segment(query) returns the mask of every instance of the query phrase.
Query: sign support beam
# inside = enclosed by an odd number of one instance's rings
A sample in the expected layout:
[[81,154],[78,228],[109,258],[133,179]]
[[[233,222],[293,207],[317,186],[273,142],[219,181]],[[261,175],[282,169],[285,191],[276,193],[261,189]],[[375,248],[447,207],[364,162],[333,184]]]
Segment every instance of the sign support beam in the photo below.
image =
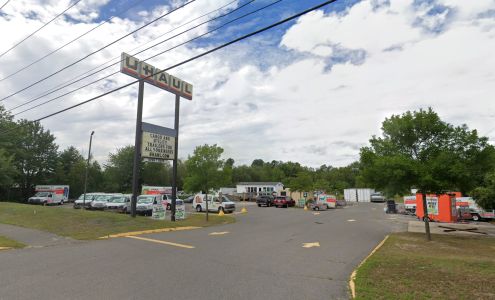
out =
[[136,210],[137,198],[139,194],[139,168],[141,164],[141,154],[142,132],[142,118],[143,104],[144,84],[144,80],[140,80],[138,90],[138,102],[136,122],[135,145],[134,154],[133,175],[132,188],[131,211],[131,216],[134,217],[136,216]]
[[175,98],[175,112],[174,129],[176,134],[174,147],[175,147],[173,163],[172,186],[172,193],[171,216],[171,221],[175,221],[176,208],[177,186],[177,178],[178,156],[178,149],[179,127],[179,119],[180,99],[180,95],[177,94]]

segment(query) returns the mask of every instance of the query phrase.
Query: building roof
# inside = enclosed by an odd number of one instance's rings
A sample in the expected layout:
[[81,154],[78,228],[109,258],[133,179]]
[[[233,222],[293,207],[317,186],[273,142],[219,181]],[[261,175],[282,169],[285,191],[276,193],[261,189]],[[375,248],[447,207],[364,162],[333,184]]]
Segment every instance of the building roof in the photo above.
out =
[[280,185],[278,184],[282,185],[282,183],[280,182],[240,182],[236,184],[239,185]]

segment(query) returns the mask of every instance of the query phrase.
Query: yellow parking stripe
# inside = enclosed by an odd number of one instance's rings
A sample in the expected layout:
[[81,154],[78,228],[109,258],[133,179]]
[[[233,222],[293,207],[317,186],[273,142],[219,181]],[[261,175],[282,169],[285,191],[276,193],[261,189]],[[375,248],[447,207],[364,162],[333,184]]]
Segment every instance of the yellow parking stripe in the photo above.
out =
[[201,228],[202,227],[190,226],[183,226],[185,227],[166,228],[138,231],[130,232],[115,234],[101,237],[98,239],[104,239],[121,237],[125,237],[137,235],[147,234],[158,233],[174,231],[179,231],[197,229]]
[[170,242],[159,240],[146,238],[142,237],[134,236],[126,236],[127,238],[131,238],[141,240],[157,243],[173,246],[190,249],[196,248],[193,246],[187,245]]

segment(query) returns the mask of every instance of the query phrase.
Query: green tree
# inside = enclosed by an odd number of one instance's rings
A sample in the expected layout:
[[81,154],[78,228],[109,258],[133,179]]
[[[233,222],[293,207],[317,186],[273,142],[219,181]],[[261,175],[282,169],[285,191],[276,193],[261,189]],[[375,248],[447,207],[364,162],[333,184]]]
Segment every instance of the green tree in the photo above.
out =
[[33,192],[34,185],[39,184],[46,184],[54,174],[58,159],[58,147],[55,143],[55,138],[49,131],[45,131],[42,125],[38,122],[32,122],[25,120],[20,120],[16,128],[16,137],[12,140],[13,147],[11,151],[14,158],[13,162],[17,172],[16,181],[19,185],[23,199],[26,200]]
[[[190,155],[185,163],[186,164],[187,174],[184,181],[184,189],[189,192],[193,192],[202,191],[207,194],[211,190],[220,188],[227,180],[223,169],[224,165],[224,160],[220,159],[221,156],[224,150],[220,147],[216,145],[206,145],[196,147],[191,157]],[[208,221],[208,208],[206,211],[206,218]]]
[[483,185],[476,188],[472,191],[472,196],[480,206],[486,210],[495,210],[495,171],[486,174],[485,179]]
[[[363,179],[374,187],[380,189],[389,195],[406,193],[412,186],[418,188],[423,194],[423,206],[426,211],[426,193],[439,193],[449,190],[474,186],[476,179],[467,184],[463,181],[467,176],[479,179],[479,175],[473,172],[484,170],[485,166],[470,167],[469,164],[488,161],[493,149],[487,142],[486,138],[478,138],[476,131],[469,131],[466,126],[455,127],[442,121],[436,113],[431,109],[412,112],[407,112],[401,115],[394,115],[383,122],[382,127],[382,137],[373,136],[370,142],[371,146],[361,148],[361,174]],[[430,239],[428,221],[425,217],[425,226],[428,240]],[[461,170],[469,174],[457,174]]]
[[108,192],[117,192],[130,193],[132,190],[132,180],[134,157],[134,146],[125,146],[125,147],[117,149],[116,153],[110,153],[108,162],[105,166],[104,174],[105,180],[104,190]]

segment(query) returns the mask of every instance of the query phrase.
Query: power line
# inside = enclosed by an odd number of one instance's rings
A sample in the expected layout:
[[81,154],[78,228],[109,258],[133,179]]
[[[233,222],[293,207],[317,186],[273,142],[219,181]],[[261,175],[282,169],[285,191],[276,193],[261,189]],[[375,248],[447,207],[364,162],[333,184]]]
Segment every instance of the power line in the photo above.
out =
[[[234,19],[224,23],[217,27],[207,32],[165,50],[151,57],[145,59],[142,61],[146,61],[160,55],[193,41],[209,34],[245,17],[265,9],[284,0],[277,0],[277,1],[240,16]],[[105,67],[97,71],[91,73],[79,79],[55,89],[24,103],[17,105],[8,111],[12,111],[35,101],[46,96],[85,79],[122,62],[119,59],[119,61]],[[200,26],[212,21],[226,16],[235,12],[236,11],[253,2],[255,0],[251,0],[243,5],[231,11],[219,16],[210,19],[202,23],[196,25],[162,41],[133,54],[136,55],[146,51],[158,45],[174,38]],[[86,87],[119,73],[118,71],[77,88],[51,99],[17,113],[14,116],[18,115],[48,103]],[[107,62],[101,65],[105,65]]]
[[[0,53],[0,58],[4,56],[5,54],[9,52],[28,39],[35,34],[48,25],[53,21],[62,15],[70,9],[76,5],[83,0],[78,0],[72,4],[68,7],[62,12],[57,15],[49,21],[33,32],[7,50],[1,54]],[[4,6],[9,2],[7,1],[8,2],[4,4]]]
[[5,77],[1,79],[0,78],[0,82],[5,80],[19,73],[28,68],[41,61],[62,49],[88,34],[105,24],[112,20],[114,17],[119,15],[127,11],[131,8],[137,4],[142,0],[137,0],[125,9],[112,16],[91,29],[82,34],[61,46],[54,50],[43,56],[31,63],[12,73]]
[[7,0],[0,8],[0,10],[4,8],[10,1],[11,0]]
[[248,38],[261,33],[285,23],[295,19],[312,11],[316,10],[334,2],[338,0],[329,0],[322,3],[277,22],[265,27],[247,34],[209,50],[202,53],[193,57],[171,66],[164,69],[160,71],[138,80],[131,81],[130,83],[123,85],[110,91],[104,93],[79,103],[55,112],[42,117],[35,120],[32,122],[37,122],[51,117],[72,109],[93,101],[132,85],[139,82],[141,80],[145,80],[159,74],[166,72],[179,66],[183,65],[224,48],[231,45]]
[[[146,27],[168,15],[196,1],[197,0],[189,0],[189,1],[166,13],[158,17],[127,34],[119,38],[104,46],[99,49],[92,52],[70,64],[43,78],[7,96],[0,99],[1,102],[15,95],[36,85],[73,66],[78,63],[99,52],[127,37]],[[77,0],[80,1],[82,0]]]
[[[140,81],[168,71],[177,67],[183,65],[224,48],[238,42],[271,29],[278,26],[293,20],[312,11],[316,10],[337,1],[338,0],[328,0],[313,7],[293,15],[282,20],[260,29],[247,34],[223,44],[193,57],[171,66],[165,69],[148,76],[142,79],[138,80],[131,81],[131,82],[109,91],[76,104],[50,114],[46,115],[30,122],[38,122],[83,105],[130,86]],[[0,134],[4,134],[14,129],[10,129],[1,133]]]

